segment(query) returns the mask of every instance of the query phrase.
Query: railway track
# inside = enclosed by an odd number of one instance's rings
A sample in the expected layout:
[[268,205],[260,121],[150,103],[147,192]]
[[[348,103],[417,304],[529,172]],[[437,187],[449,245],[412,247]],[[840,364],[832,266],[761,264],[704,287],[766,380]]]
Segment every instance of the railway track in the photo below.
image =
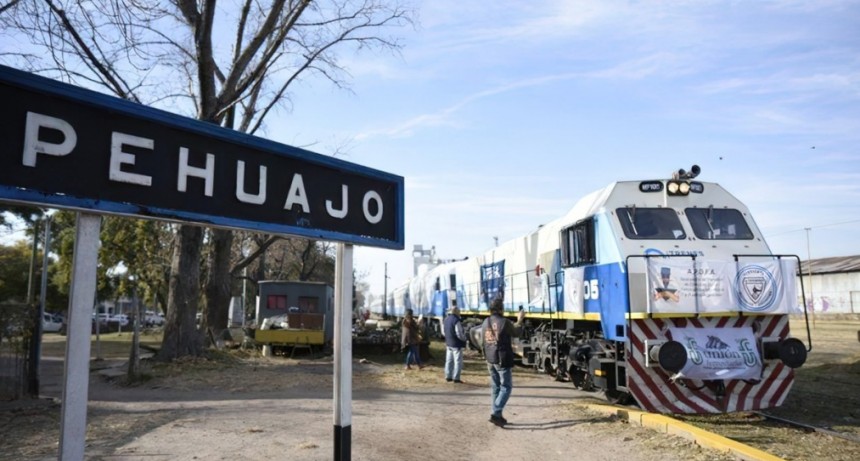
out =
[[860,436],[840,432],[787,419],[767,414],[759,411],[756,411],[751,413],[753,413],[765,419],[812,432],[816,432],[858,443],[860,443]]
[[[740,459],[767,461],[795,459],[825,459],[843,461],[853,461],[860,458],[860,436],[764,413],[759,411],[742,413],[706,415],[662,415],[645,412],[635,405],[609,405],[596,399],[593,403],[583,403],[590,409],[619,417],[633,424],[644,426],[692,440],[699,445],[730,453]],[[684,429],[692,427],[698,429]]]

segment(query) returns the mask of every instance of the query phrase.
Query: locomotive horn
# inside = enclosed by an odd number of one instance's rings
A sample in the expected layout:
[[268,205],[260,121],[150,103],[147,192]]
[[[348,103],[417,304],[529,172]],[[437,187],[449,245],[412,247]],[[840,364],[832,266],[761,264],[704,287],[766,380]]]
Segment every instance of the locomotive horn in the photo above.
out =
[[692,179],[698,176],[701,171],[701,168],[697,165],[693,164],[690,171],[687,175],[687,179]]
[[672,174],[672,178],[676,180],[689,180],[694,178],[698,176],[701,172],[701,168],[697,165],[692,165],[692,166],[689,172],[683,168],[678,170]]

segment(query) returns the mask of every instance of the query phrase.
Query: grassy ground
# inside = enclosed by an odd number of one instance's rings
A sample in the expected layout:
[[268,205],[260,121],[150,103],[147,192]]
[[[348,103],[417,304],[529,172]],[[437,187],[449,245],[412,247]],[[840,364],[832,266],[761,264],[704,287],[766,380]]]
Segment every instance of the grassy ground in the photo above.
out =
[[[805,422],[817,426],[854,434],[860,439],[860,342],[857,335],[860,330],[860,321],[845,320],[833,322],[819,320],[811,330],[813,337],[813,348],[804,367],[797,371],[793,390],[783,407],[770,412],[775,415]],[[798,327],[794,332],[801,332]]]
[[[125,332],[119,333],[115,332],[92,336],[90,355],[92,359],[127,359],[130,354],[133,336],[131,332]],[[42,351],[43,356],[56,356],[61,357],[65,356],[66,336],[55,334],[43,334]],[[142,347],[152,347],[157,348],[161,346],[162,336],[160,332],[142,333],[140,337],[140,343]]]

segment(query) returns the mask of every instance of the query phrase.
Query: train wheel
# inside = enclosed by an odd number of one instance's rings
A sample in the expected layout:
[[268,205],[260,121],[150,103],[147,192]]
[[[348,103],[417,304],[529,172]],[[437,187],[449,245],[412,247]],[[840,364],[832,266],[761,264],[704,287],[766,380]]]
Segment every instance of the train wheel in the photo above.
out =
[[633,402],[632,396],[628,393],[616,390],[617,389],[605,390],[605,396],[607,400],[611,403],[621,405],[627,405]]
[[547,358],[547,359],[543,361],[543,365],[541,368],[541,370],[544,374],[552,376],[556,376],[556,372],[549,358]]
[[578,369],[574,367],[570,367],[569,374],[571,381],[576,388],[586,391],[593,391],[594,388],[589,375],[584,371]]

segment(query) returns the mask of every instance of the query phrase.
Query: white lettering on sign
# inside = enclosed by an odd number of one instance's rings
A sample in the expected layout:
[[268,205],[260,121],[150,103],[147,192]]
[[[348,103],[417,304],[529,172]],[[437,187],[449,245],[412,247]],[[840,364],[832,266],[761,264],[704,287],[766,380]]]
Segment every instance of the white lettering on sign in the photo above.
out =
[[284,209],[292,210],[293,205],[297,204],[301,205],[303,212],[308,213],[309,211],[309,206],[303,182],[302,174],[295,173],[293,178],[284,207]]
[[[36,167],[36,154],[43,154],[57,156],[62,156],[67,155],[73,150],[77,143],[77,134],[71,125],[67,122],[61,119],[27,111],[23,153],[23,157],[22,161],[25,166]],[[39,132],[40,128],[47,128],[59,131],[63,134],[64,138],[63,142],[59,144],[48,143],[39,139]]]
[[[22,160],[23,165],[36,168],[37,156],[41,154],[60,157],[70,155],[78,145],[77,133],[70,123],[62,119],[33,112],[27,112]],[[155,140],[121,132],[111,132],[108,178],[112,181],[150,187],[153,183],[153,176],[131,171],[136,164],[137,154],[127,151],[129,147],[155,152]],[[188,192],[188,177],[204,179],[204,196],[213,197],[215,186],[215,169],[216,155],[207,152],[204,168],[189,165],[189,148],[179,146],[177,188],[178,192]],[[246,190],[245,173],[246,162],[237,159],[235,196],[240,202],[255,205],[264,205],[267,199],[267,166],[259,165],[259,178],[256,193]],[[310,213],[310,206],[302,174],[294,173],[283,209],[290,210],[297,206],[305,213]],[[364,193],[362,203],[363,218],[373,225],[381,222],[384,215],[383,199],[378,192],[371,190]],[[327,215],[337,219],[345,219],[348,215],[349,186],[342,183],[340,205],[331,199],[325,201]],[[40,138],[41,129],[56,130],[63,136],[62,142],[50,142]]]
[[205,180],[204,194],[209,197],[213,197],[214,183],[214,165],[215,157],[212,153],[207,153],[205,168],[192,167],[188,163],[188,148],[184,147],[180,147],[179,152],[179,166],[177,190],[181,192],[186,192],[187,188],[187,177],[192,176],[201,178]]
[[152,150],[154,149],[154,141],[150,139],[139,137],[113,131],[111,139],[111,151],[109,175],[109,179],[116,181],[147,186],[151,186],[152,180],[150,176],[134,173],[122,171],[121,166],[125,164],[130,165],[135,165],[135,155],[127,152],[123,151],[123,146],[132,146]]
[[245,174],[245,162],[240,160],[237,163],[237,177],[236,196],[239,201],[259,205],[264,203],[266,199],[267,168],[263,164],[259,168],[259,179],[258,192],[256,195],[247,193],[244,186]]
[[[363,206],[364,216],[367,221],[372,224],[376,224],[381,220],[383,213],[383,207],[382,200],[380,196],[377,192],[373,191],[368,191],[365,195],[363,201]],[[376,201],[378,210],[375,215],[371,215],[369,209],[369,204],[371,200]]]
[[326,210],[329,215],[335,218],[341,219],[347,216],[348,208],[348,185],[342,185],[342,200],[343,208],[340,210],[335,209],[331,200],[326,200]]

